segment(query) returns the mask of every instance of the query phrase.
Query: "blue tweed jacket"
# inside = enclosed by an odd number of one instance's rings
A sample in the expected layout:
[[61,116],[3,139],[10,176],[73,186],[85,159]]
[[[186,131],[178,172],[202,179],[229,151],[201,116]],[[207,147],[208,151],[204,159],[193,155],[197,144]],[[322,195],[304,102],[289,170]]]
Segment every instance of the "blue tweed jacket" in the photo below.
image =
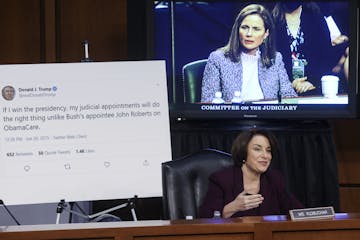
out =
[[[241,61],[237,62],[232,62],[229,58],[225,58],[223,50],[219,49],[211,53],[204,71],[202,83],[202,91],[201,102],[211,102],[215,95],[215,92],[221,91],[224,100],[230,102],[233,97],[235,91],[241,90],[242,82],[242,66]],[[281,54],[277,51],[274,63],[269,69],[263,66],[259,58],[258,75],[259,83],[265,99],[276,99],[280,84],[282,97],[296,97],[297,95],[292,86],[285,69]]]

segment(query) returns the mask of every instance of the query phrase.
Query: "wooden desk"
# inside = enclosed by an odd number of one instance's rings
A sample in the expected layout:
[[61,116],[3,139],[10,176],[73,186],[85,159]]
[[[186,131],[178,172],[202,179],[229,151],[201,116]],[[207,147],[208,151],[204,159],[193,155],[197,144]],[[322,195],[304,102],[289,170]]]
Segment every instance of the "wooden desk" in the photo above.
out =
[[360,239],[360,214],[337,214],[334,219],[304,221],[289,221],[286,216],[247,217],[231,219],[207,219],[185,220],[168,221],[162,220],[130,222],[81,223],[70,224],[46,225],[4,226],[0,228],[0,240],[62,240],[66,239],[79,240],[128,240],[133,239],[140,240],[178,240],[182,239],[191,240],[230,240],[234,239],[243,240],[247,239],[262,240],[272,240],[270,239],[283,240],[287,239],[296,240],[300,239],[315,240],[339,240],[356,240]]
[[[336,96],[338,97],[332,98],[327,98],[323,96],[304,96],[289,98],[282,98],[282,104],[348,104],[348,95],[346,94],[340,94]],[[262,100],[254,101],[251,103],[264,104],[278,104],[278,100],[276,99],[265,99],[267,100]]]

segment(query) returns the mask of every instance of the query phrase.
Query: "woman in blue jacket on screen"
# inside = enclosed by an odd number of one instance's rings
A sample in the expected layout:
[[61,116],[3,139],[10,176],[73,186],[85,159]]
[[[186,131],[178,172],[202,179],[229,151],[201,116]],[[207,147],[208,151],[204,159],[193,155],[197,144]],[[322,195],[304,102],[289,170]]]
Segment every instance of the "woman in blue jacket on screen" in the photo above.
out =
[[246,216],[256,215],[254,216],[288,214],[288,211],[292,209],[303,208],[303,205],[290,193],[286,190],[284,178],[279,171],[269,169],[272,158],[277,151],[277,146],[275,138],[271,133],[264,130],[255,129],[240,133],[233,143],[232,148],[232,157],[234,162],[234,166],[222,169],[212,174],[209,179],[208,191],[199,210],[199,217],[204,218],[208,218],[213,217],[214,212],[219,211],[223,218]]
[[273,34],[274,25],[271,14],[264,6],[257,4],[252,4],[243,8],[238,15],[233,25],[230,37],[227,45],[211,53],[204,71],[201,101],[204,102],[212,102],[216,92],[221,92],[223,100],[230,102],[233,98],[235,92],[241,91],[241,98],[245,101],[268,99],[276,99],[280,93],[282,97],[295,97],[297,95],[292,87],[285,69],[281,54],[275,51],[274,45]]

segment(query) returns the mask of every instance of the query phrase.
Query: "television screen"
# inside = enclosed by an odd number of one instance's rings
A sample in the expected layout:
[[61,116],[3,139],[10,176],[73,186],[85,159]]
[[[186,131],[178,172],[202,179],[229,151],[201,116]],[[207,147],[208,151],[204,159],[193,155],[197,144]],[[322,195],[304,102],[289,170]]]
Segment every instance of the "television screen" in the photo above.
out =
[[359,6],[356,0],[298,1],[261,1],[227,0],[187,1],[169,0],[165,1],[154,1],[154,54],[156,59],[165,59],[167,64],[168,93],[171,118],[179,119],[207,119],[212,118],[305,119],[350,118],[356,117],[357,107],[359,43]]

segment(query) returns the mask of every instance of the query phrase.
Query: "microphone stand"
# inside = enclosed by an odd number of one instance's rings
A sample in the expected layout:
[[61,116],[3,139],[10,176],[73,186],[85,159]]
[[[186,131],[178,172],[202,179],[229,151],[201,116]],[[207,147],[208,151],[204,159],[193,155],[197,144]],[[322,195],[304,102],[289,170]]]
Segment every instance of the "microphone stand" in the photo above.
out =
[[2,205],[6,211],[10,216],[16,223],[17,225],[21,225],[20,224],[19,222],[11,212],[4,203],[3,200],[0,199],[0,205]]
[[136,194],[135,196],[127,201],[127,202],[114,207],[94,214],[89,215],[85,214],[85,213],[76,202],[74,203],[81,211],[81,213],[73,210],[71,209],[66,209],[67,205],[64,199],[61,200],[58,204],[56,212],[57,213],[56,224],[59,224],[60,220],[60,214],[61,214],[63,210],[88,220],[88,221],[97,222],[104,218],[105,217],[110,216],[118,220],[120,220],[121,219],[117,217],[108,213],[122,208],[129,207],[134,221],[137,221],[137,218],[135,210],[135,202],[137,198]]
[[278,104],[282,104],[282,100],[281,85],[281,80],[280,79],[282,78],[279,78],[278,83],[278,89],[277,96]]

